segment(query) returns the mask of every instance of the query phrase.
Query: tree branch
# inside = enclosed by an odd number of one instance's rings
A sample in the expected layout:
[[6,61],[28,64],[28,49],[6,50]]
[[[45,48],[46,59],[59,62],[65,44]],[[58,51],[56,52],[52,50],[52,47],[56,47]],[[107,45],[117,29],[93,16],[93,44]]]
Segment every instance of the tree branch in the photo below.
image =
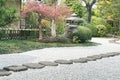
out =
[[95,1],[97,0],[93,0],[90,5],[91,5],[92,8],[93,4],[95,4],[97,2]]
[[90,3],[85,0],[81,0],[86,4],[86,8],[87,8],[91,5],[88,4]]

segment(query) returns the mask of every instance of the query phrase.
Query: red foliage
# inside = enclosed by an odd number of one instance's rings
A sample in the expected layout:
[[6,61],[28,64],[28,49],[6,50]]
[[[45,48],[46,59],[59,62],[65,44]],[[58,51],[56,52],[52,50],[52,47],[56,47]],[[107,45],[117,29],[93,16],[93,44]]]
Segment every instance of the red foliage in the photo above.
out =
[[46,4],[42,4],[38,2],[34,1],[31,1],[27,3],[24,7],[22,11],[21,17],[22,16],[24,18],[29,14],[33,12],[35,12],[39,14],[43,17],[51,19],[59,19],[60,15],[61,16],[65,17],[71,14],[71,10],[64,6],[53,6],[55,7],[44,5]]

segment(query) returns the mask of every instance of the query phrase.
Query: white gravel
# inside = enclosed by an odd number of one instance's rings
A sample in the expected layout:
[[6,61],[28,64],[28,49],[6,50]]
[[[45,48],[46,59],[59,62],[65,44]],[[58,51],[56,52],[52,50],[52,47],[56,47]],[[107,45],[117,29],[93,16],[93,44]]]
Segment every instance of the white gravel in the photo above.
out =
[[81,63],[83,64],[78,63],[69,65],[60,65],[56,67],[46,67],[42,69],[30,69],[27,71],[20,72],[14,73],[12,75],[5,77],[0,77],[0,80],[120,80],[120,56],[116,56],[116,57],[101,59],[102,60],[93,61],[86,63]]
[[59,59],[76,59],[81,57],[85,57],[89,55],[99,54],[109,52],[120,52],[120,45],[118,44],[109,43],[109,40],[113,40],[109,38],[94,38],[90,41],[95,42],[103,44],[102,45],[86,47],[69,47],[53,48],[47,48],[38,50],[30,51],[19,54],[15,53],[17,54],[12,54],[0,55],[0,68],[4,68],[2,67],[6,66],[20,64],[31,62],[47,61],[53,61]]
[[[95,62],[93,61],[88,63],[82,64],[63,65],[61,65],[57,67],[46,67],[42,69],[31,70],[15,73],[7,77],[0,77],[0,80],[120,80],[120,68],[119,70],[120,64],[120,56],[116,57],[114,57],[110,59],[109,58],[100,60]],[[47,61],[51,61],[59,59],[75,59],[86,56],[98,54],[110,52],[120,52],[120,46],[119,44],[109,43],[109,40],[111,40],[111,38],[94,38],[90,41],[101,43],[102,45],[95,46],[89,47],[70,47],[52,48],[48,48],[37,50],[26,52],[19,54],[12,54],[0,55],[0,68],[2,68],[5,66],[13,65],[17,64],[21,64],[31,62]],[[116,77],[117,75],[117,79]]]

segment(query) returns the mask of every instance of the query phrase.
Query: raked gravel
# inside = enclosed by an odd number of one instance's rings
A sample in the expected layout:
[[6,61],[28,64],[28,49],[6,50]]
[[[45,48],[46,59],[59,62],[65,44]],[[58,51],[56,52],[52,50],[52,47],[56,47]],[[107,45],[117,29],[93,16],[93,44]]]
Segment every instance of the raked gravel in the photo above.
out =
[[91,61],[87,63],[76,63],[69,65],[60,65],[56,67],[46,67],[42,69],[30,69],[27,71],[20,72],[14,73],[12,73],[12,75],[5,77],[7,76],[1,77],[0,76],[0,80],[120,80],[120,56],[116,56],[114,57],[106,58],[95,61]]
[[67,60],[72,59],[77,59],[82,57],[86,57],[92,55],[103,54],[109,52],[120,52],[120,44],[109,43],[109,40],[113,40],[110,38],[94,38],[90,41],[100,43],[103,45],[94,46],[84,47],[68,47],[52,48],[48,48],[37,50],[30,51],[18,54],[17,53],[15,54],[10,54],[0,55],[0,69],[1,69],[6,66],[14,65],[18,65],[26,63],[31,63],[42,61],[54,61],[59,59],[63,59]]
[[[92,61],[87,63],[82,63],[84,64],[79,63],[75,64],[76,63],[69,65],[60,65],[56,67],[46,67],[42,69],[38,69],[34,70],[30,69],[27,71],[20,72],[16,73],[12,73],[12,75],[5,77],[0,77],[0,80],[120,80],[120,62],[120,56],[116,56],[114,57],[102,59],[96,61]],[[43,61],[54,61],[60,59],[70,60],[71,59],[76,59],[89,56],[91,55],[104,54],[110,52],[120,52],[120,46],[119,44],[109,43],[109,40],[113,40],[110,38],[94,38],[90,41],[101,43],[101,45],[89,47],[70,47],[52,48],[48,48],[37,50],[26,52],[19,54],[12,54],[0,55],[0,67],[1,69],[6,66],[23,64],[26,63],[36,62]]]

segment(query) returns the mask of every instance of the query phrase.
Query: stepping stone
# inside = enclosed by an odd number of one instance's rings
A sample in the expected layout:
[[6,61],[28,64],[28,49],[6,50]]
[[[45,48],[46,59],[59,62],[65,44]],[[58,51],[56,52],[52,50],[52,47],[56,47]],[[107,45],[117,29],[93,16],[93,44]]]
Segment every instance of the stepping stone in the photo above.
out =
[[58,64],[54,62],[46,61],[41,61],[38,63],[46,66],[58,66]]
[[22,65],[28,67],[26,68],[36,69],[40,69],[46,66],[43,66],[45,65],[34,63],[27,63]]
[[22,71],[28,70],[26,69],[28,68],[24,66],[14,65],[12,66],[4,67],[4,70],[17,72]]
[[3,70],[0,69],[0,76],[9,76],[11,73],[9,71]]
[[71,61],[75,63],[86,63],[87,61],[87,59],[85,58],[82,58],[78,59],[72,59]]
[[88,60],[86,61],[96,61],[97,59],[93,57],[88,57],[84,58]]
[[107,58],[112,56],[108,54],[107,54],[101,54],[99,55],[103,58]]
[[92,56],[87,56],[87,58],[90,58],[94,60],[101,59],[102,59],[102,56],[100,55],[94,55]]
[[61,64],[72,64],[74,62],[67,60],[57,60],[54,62]]
[[107,54],[111,56],[111,57],[114,56],[120,55],[120,53],[116,52],[112,52]]

